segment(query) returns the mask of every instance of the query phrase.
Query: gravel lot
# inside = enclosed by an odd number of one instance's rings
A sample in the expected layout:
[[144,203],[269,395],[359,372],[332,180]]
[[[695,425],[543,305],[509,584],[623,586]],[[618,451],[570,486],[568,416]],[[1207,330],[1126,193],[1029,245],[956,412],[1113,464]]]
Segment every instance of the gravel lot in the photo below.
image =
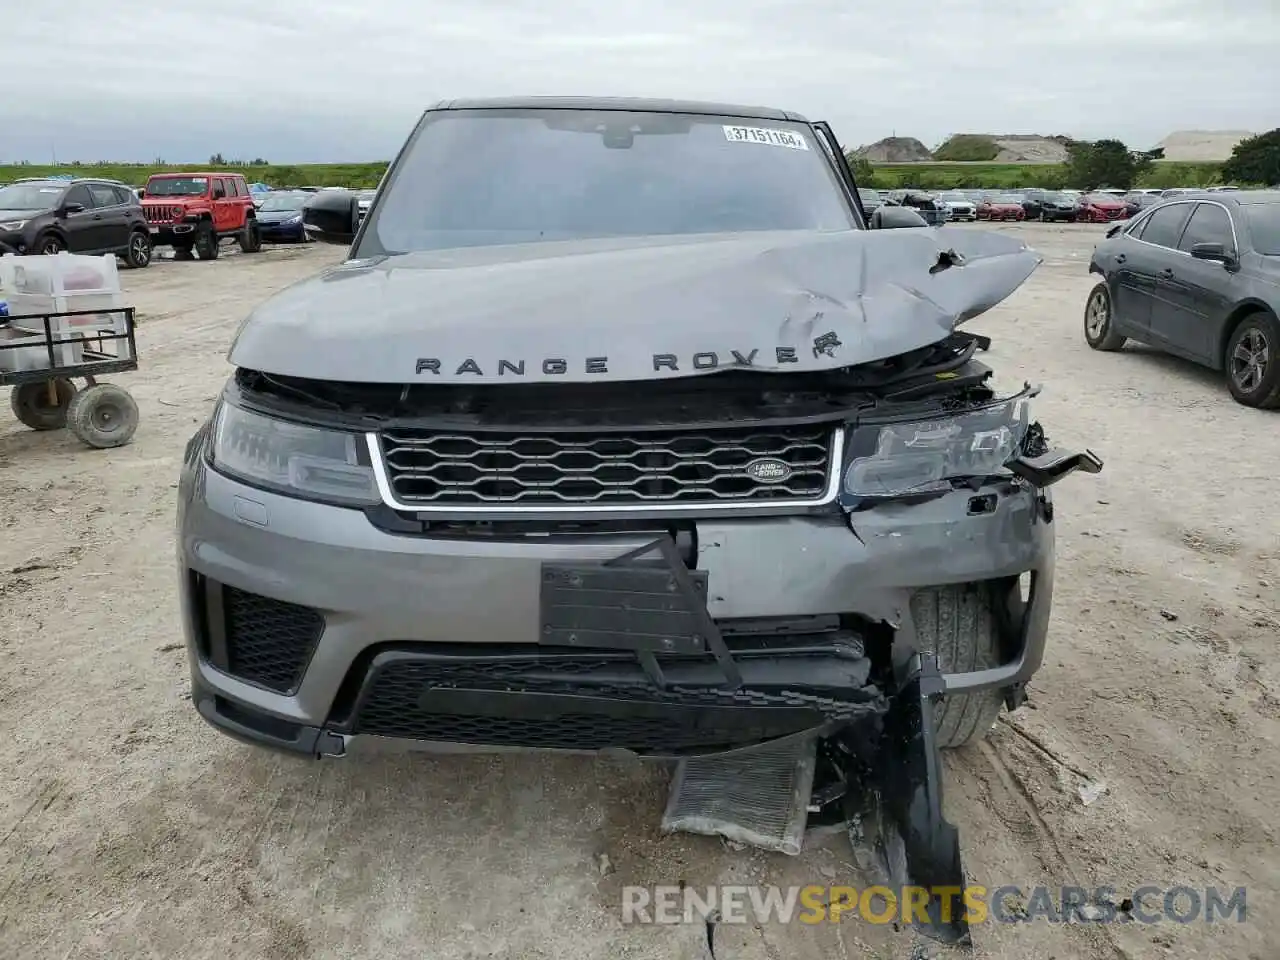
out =
[[[144,419],[132,446],[92,453],[64,434],[33,434],[0,412],[0,911],[0,958],[251,958],[707,958],[704,928],[623,926],[619,888],[626,883],[859,883],[843,840],[820,840],[795,859],[731,850],[714,839],[657,836],[666,773],[654,767],[572,759],[410,758],[309,764],[242,746],[205,727],[189,704],[174,585],[173,499],[182,448],[229,372],[223,356],[239,320],[260,299],[342,257],[335,247],[290,248],[202,263],[162,262],[124,278],[140,314],[141,371],[115,378],[135,393]],[[1059,561],[1052,643],[1028,707],[996,727],[989,742],[947,758],[948,815],[960,828],[967,870],[977,883],[1113,885],[1249,886],[1247,924],[987,925],[975,930],[979,956],[1018,958],[1274,957],[1280,922],[1266,908],[1280,890],[1276,805],[1280,725],[1280,527],[1274,495],[1280,470],[1280,416],[1237,407],[1215,375],[1138,347],[1104,355],[1088,350],[1080,332],[1089,251],[1103,227],[1026,225],[1009,227],[1044,253],[1045,264],[1021,291],[971,328],[995,336],[992,358],[1006,386],[1027,378],[1047,385],[1037,412],[1056,441],[1093,447],[1107,462],[1100,477],[1075,476],[1058,487]],[[848,921],[837,926],[721,927],[714,948],[718,960],[913,956],[909,935]],[[1083,774],[1108,786],[1088,807],[1079,797]]]

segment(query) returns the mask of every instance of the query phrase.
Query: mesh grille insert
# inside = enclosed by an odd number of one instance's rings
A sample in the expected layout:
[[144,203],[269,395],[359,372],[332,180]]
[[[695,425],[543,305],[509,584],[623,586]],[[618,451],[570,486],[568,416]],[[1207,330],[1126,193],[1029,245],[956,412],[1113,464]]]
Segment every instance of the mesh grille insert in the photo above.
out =
[[296,689],[325,624],[319,612],[309,608],[265,597],[226,586],[223,597],[228,665],[228,673],[282,694]]

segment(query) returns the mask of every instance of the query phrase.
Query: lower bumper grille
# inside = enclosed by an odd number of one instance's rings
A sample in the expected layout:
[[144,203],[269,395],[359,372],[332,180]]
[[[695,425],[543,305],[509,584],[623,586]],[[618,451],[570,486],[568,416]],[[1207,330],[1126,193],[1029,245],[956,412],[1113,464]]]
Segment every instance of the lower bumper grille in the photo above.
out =
[[697,430],[634,431],[630,433],[460,434],[399,430],[381,436],[381,449],[391,489],[398,503],[411,508],[496,507],[543,509],[579,505],[631,507],[695,504],[763,503],[782,501],[820,502],[826,494],[832,459],[833,434],[829,425],[815,425]]
[[225,664],[217,664],[236,677],[280,693],[289,693],[297,688],[324,627],[323,617],[315,610],[228,587],[222,587],[222,622],[225,641]]

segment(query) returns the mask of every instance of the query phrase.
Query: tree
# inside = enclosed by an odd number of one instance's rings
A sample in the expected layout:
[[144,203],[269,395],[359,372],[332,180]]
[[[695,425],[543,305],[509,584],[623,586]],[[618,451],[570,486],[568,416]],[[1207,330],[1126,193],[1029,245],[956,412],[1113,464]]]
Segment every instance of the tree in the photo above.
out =
[[216,153],[210,157],[209,162],[210,166],[221,166],[226,165],[222,153]]
[[1268,185],[1280,183],[1280,127],[1265,133],[1244,139],[1235,146],[1230,157],[1223,165],[1222,175],[1225,182]]
[[1152,160],[1150,156],[1130,151],[1124,143],[1117,140],[1105,139],[1093,142],[1072,141],[1067,144],[1068,159],[1065,167],[1068,181],[1075,187],[1088,190],[1104,187],[1130,189],[1139,175],[1150,167]]
[[869,161],[864,157],[858,157],[848,153],[847,158],[856,183],[863,188],[870,185],[874,178],[874,169]]

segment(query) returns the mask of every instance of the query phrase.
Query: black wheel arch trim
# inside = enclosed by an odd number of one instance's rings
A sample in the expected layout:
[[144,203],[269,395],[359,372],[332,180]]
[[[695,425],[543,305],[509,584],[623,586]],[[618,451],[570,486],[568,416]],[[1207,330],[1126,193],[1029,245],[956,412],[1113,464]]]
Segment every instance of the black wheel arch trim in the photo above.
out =
[[1275,309],[1269,304],[1257,298],[1250,298],[1235,305],[1223,323],[1215,358],[1217,365],[1216,369],[1226,370],[1226,352],[1233,336],[1240,326],[1249,317],[1255,314],[1267,314],[1276,319],[1280,320]]

